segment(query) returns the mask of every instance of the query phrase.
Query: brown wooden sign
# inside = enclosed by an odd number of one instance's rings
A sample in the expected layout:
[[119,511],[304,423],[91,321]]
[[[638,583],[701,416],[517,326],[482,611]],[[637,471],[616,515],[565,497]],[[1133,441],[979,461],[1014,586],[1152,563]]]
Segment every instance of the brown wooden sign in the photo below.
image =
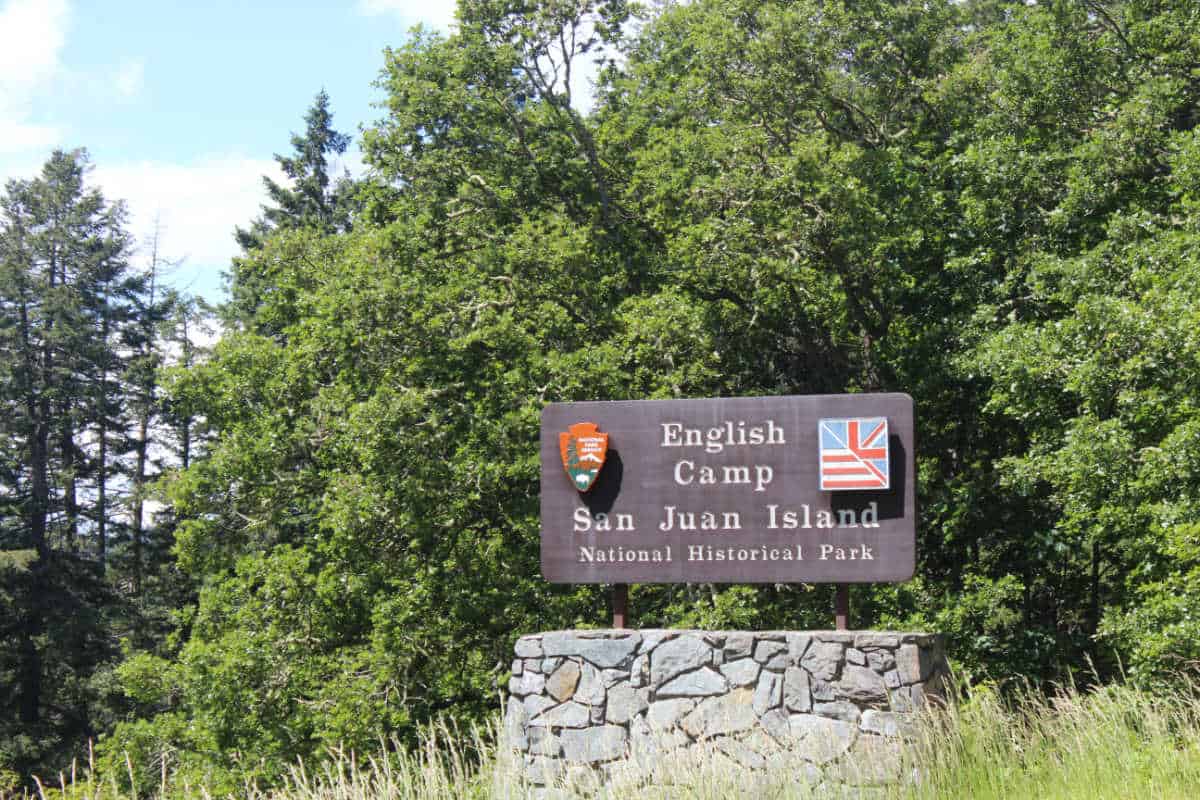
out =
[[905,581],[915,570],[915,520],[913,402],[906,394],[856,394],[688,400],[560,403],[545,407],[541,423],[541,565],[546,580],[563,583],[660,583],[693,582],[752,583]]

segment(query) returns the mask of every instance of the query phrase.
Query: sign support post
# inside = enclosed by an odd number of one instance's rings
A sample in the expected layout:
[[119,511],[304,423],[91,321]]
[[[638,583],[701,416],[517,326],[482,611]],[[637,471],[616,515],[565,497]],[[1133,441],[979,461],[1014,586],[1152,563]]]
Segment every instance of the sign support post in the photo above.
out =
[[835,624],[836,630],[843,631],[848,629],[848,621],[850,610],[849,585],[844,583],[836,584],[835,605]]
[[612,586],[612,595],[613,629],[625,629],[627,625],[628,584],[622,583],[617,583]]

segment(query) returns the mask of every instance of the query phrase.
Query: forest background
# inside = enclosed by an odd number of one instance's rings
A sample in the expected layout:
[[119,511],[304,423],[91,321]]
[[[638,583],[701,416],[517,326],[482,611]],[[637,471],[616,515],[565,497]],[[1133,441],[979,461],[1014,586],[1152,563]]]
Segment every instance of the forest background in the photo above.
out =
[[[463,0],[453,34],[419,33],[386,55],[379,121],[358,134],[367,168],[361,179],[331,173],[329,160],[350,145],[320,93],[279,164],[288,180],[268,183],[271,205],[236,233],[243,252],[229,267],[229,301],[216,313],[161,286],[159,253],[135,264],[121,206],[87,185],[85,151],[55,151],[39,176],[6,184],[0,211],[0,791],[63,768],[95,739],[101,765],[151,764],[213,789],[280,778],[289,763],[342,747],[365,753],[442,715],[474,721],[496,712],[514,638],[523,632],[604,624],[604,588],[547,585],[538,568],[538,416],[545,402],[904,390],[917,402],[918,576],[908,583],[854,588],[855,625],[944,631],[965,682],[1174,681],[1200,659],[1200,267],[1200,6],[1190,0],[887,2],[716,0],[638,6],[624,2]],[[635,625],[798,629],[828,626],[832,586],[665,585],[631,589]],[[592,109],[573,103],[571,73],[600,62]],[[204,324],[222,332],[211,350],[195,346]]]

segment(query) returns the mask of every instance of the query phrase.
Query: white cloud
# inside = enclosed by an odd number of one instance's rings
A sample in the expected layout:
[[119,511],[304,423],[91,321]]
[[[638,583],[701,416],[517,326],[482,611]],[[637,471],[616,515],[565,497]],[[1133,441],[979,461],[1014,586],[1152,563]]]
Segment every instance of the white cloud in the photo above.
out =
[[68,10],[66,0],[9,0],[0,10],[0,81],[6,90],[29,90],[53,75],[58,68],[59,54],[65,39]]
[[144,84],[144,59],[123,59],[116,68],[114,79],[114,86],[119,96],[123,98],[133,98],[141,92]]
[[170,281],[176,286],[200,294],[213,301],[219,300],[220,272],[228,271],[230,260],[238,251],[233,235],[235,226],[246,226],[260,214],[260,206],[266,199],[261,176],[267,175],[278,181],[286,181],[275,161],[234,155],[214,155],[188,163],[149,161],[97,165],[91,176],[92,183],[99,186],[108,200],[126,200],[130,214],[129,230],[137,237],[144,258],[157,220],[160,227],[160,256],[173,260],[181,258],[185,261]]
[[[60,140],[60,131],[54,127],[30,123],[19,117],[6,118],[3,109],[0,109],[0,153],[24,153],[47,150]],[[37,172],[38,166],[34,164],[33,169],[16,170],[0,169],[0,178],[17,177],[31,177],[32,172]]]
[[457,4],[455,0],[359,0],[358,7],[360,12],[369,15],[383,15],[388,14],[396,16],[406,25],[411,26],[419,22],[424,23],[428,26],[443,31],[448,31],[454,19]]
[[46,148],[58,140],[59,132],[53,127],[34,123],[30,120],[32,101],[60,72],[60,58],[69,19],[69,9],[66,0],[8,0],[0,9],[0,153],[13,153]]

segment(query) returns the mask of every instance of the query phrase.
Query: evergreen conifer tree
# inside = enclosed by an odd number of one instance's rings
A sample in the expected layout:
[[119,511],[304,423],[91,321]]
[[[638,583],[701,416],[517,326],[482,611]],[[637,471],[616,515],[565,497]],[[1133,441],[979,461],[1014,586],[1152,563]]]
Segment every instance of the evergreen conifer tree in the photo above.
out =
[[89,718],[91,673],[114,654],[112,640],[101,621],[115,598],[102,580],[114,516],[110,497],[123,437],[125,334],[141,284],[128,270],[129,238],[124,229],[124,207],[106,201],[98,190],[86,187],[87,152],[55,150],[37,179],[10,181],[0,199],[0,431],[4,468],[0,493],[7,517],[0,538],[0,692],[0,758],[20,772],[48,766],[93,732]]

